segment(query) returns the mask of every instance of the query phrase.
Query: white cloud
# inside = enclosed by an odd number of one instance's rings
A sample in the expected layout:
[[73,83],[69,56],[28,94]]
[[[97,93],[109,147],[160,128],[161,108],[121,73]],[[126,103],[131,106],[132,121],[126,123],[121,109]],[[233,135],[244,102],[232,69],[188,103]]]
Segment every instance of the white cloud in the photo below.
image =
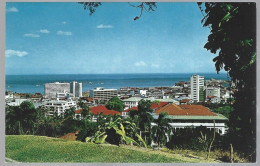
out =
[[100,28],[98,29],[105,28],[113,28],[113,26],[111,25],[105,25],[101,24],[99,25],[95,28]]
[[49,30],[45,29],[41,29],[40,31],[41,33],[45,33],[46,34],[50,32]]
[[155,68],[159,68],[159,65],[157,64],[152,64],[151,66]]
[[57,31],[57,35],[65,35],[69,36],[72,35],[72,32],[67,32],[61,31]]
[[141,61],[137,62],[135,62],[135,66],[147,66],[147,64],[145,62]]
[[26,51],[11,50],[5,50],[5,56],[8,57],[15,56],[22,57],[28,54]]
[[11,8],[7,8],[6,11],[7,12],[18,12],[19,10],[15,7],[9,7]]
[[63,21],[62,24],[67,24],[67,22],[65,21]]
[[24,34],[25,37],[31,37],[36,38],[41,36],[37,34],[36,34]]

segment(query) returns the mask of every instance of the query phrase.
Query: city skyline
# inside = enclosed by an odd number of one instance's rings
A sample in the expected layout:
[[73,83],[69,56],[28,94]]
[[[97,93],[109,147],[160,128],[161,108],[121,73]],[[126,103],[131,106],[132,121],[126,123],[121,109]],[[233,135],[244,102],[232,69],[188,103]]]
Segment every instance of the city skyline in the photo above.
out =
[[75,3],[8,3],[6,7],[6,75],[33,74],[88,74],[92,73],[99,74],[140,73],[216,73],[214,63],[212,60],[216,55],[212,54],[203,47],[207,40],[210,29],[202,26],[201,21],[203,17],[196,3],[157,3],[157,7],[153,13],[144,12],[141,18],[135,21],[132,19],[139,15],[140,11],[132,7],[127,3],[104,3],[90,16],[88,11],[83,9],[83,5]]

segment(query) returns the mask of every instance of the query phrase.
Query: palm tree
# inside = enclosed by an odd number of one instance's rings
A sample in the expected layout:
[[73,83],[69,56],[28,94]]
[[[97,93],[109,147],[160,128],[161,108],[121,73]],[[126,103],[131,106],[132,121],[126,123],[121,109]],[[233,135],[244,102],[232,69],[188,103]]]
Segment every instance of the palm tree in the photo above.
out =
[[81,114],[82,118],[92,119],[92,117],[89,106],[81,100],[80,99],[79,104],[80,108],[82,108]]
[[145,134],[145,141],[146,139],[146,134],[149,133],[150,133],[151,123],[153,121],[153,117],[152,115],[153,109],[152,111],[151,106],[152,102],[151,101],[142,99],[142,100],[139,101],[138,106],[138,110],[137,114],[138,112],[139,122],[140,134],[140,136],[143,131]]
[[167,137],[166,134],[168,134],[169,135],[171,127],[172,128],[169,123],[170,121],[170,119],[167,113],[163,112],[161,114],[160,112],[158,119],[156,119],[154,120],[157,125],[153,126],[152,128],[152,132],[154,136],[155,141],[158,143],[158,148],[159,148],[162,142],[162,140],[166,138]]

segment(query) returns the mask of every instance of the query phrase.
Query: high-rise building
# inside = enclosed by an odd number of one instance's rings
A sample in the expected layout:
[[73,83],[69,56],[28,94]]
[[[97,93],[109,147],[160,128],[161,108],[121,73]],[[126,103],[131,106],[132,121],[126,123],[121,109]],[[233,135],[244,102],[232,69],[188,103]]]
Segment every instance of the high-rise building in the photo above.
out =
[[104,101],[107,101],[116,96],[117,96],[118,92],[117,89],[105,89],[102,87],[96,87],[98,88],[94,88],[94,90],[90,90],[90,97],[95,98],[97,98]]
[[82,97],[82,83],[78,83],[74,81],[70,83],[62,83],[58,82],[50,83],[46,83],[44,87],[45,88],[44,93],[45,91],[45,96],[48,98],[59,98],[76,97]]
[[74,81],[70,83],[70,92],[73,96],[74,97],[82,97],[82,83],[79,83]]
[[45,96],[48,98],[55,98],[57,97],[57,93],[69,93],[70,91],[70,85],[69,83],[65,83],[55,82],[53,83],[46,83],[44,87]]
[[199,97],[201,96],[203,89],[204,91],[204,76],[194,75],[192,75],[190,79],[191,95],[191,99],[196,102],[204,100],[203,99]]

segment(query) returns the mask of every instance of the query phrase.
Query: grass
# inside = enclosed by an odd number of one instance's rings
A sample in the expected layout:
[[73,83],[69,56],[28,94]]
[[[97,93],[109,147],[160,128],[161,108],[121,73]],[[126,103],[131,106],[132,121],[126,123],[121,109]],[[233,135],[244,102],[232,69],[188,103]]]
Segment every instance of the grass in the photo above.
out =
[[141,163],[153,162],[176,163],[191,162],[195,162],[193,161],[179,158],[177,159],[173,156],[166,155],[158,153],[150,153],[146,151],[142,151],[124,147],[90,144],[92,143],[85,143],[74,141],[70,141],[62,139],[56,138],[52,138],[43,136],[21,135],[5,135],[6,143],[6,157],[19,162],[83,162],[95,162],[104,163],[102,162],[111,163],[123,163],[136,163],[143,162]]

